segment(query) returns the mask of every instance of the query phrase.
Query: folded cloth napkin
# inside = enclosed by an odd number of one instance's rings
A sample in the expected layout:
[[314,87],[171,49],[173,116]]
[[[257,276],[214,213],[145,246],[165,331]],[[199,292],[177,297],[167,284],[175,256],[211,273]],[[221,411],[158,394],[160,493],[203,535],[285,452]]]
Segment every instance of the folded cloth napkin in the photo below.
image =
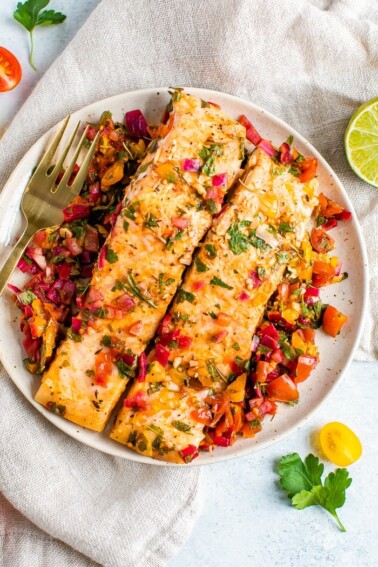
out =
[[[357,358],[371,360],[378,357],[378,292],[378,253],[374,227],[378,225],[378,192],[356,178],[347,165],[342,149],[342,137],[350,115],[364,101],[377,95],[378,47],[378,7],[375,0],[311,0],[278,2],[274,0],[192,0],[188,2],[177,0],[103,0],[71,43],[45,75],[16,117],[0,143],[1,168],[0,187],[28,148],[44,131],[69,113],[89,103],[108,96],[139,88],[168,85],[208,87],[241,96],[266,108],[285,120],[310,140],[321,152],[340,176],[353,202],[363,229],[369,253],[372,303]],[[26,403],[3,372],[0,381],[1,410],[0,415],[0,488],[9,503],[0,504],[8,513],[0,519],[7,565],[32,567],[36,565],[87,565],[94,561],[108,566],[161,565],[182,544],[190,529],[198,509],[198,471],[194,469],[172,469],[144,466],[107,456],[79,444],[55,429]],[[30,522],[18,515],[14,508],[20,511]]]

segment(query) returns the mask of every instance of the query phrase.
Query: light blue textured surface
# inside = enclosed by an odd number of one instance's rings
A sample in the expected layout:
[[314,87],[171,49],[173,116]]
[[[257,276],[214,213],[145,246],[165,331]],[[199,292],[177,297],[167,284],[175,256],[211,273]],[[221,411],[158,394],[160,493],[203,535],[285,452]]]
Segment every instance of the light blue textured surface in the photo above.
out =
[[[203,510],[191,537],[178,556],[170,562],[169,567],[227,567],[243,565],[258,565],[262,567],[325,567],[359,565],[363,567],[372,567],[378,565],[378,485],[377,481],[378,457],[377,447],[378,363],[354,363],[338,389],[306,426],[279,444],[255,455],[207,467],[202,469]],[[362,459],[349,468],[354,481],[348,492],[346,505],[340,512],[340,516],[347,529],[346,535],[340,532],[331,517],[320,509],[312,508],[300,512],[293,509],[277,485],[277,476],[273,470],[279,456],[296,451],[304,456],[309,452],[319,450],[311,443],[316,431],[325,423],[334,420],[342,421],[354,429],[362,441],[364,453]],[[28,66],[28,39],[26,31],[12,19],[12,13],[17,1],[7,0],[0,4],[0,44],[15,52],[22,64],[24,73],[21,85],[14,91],[0,95],[0,132],[12,118],[44,72],[69,42],[99,0],[53,0],[51,7],[68,15],[66,23],[60,26],[38,30],[35,37],[35,62],[40,72],[36,73]],[[328,464],[326,470],[332,470],[332,465]]]

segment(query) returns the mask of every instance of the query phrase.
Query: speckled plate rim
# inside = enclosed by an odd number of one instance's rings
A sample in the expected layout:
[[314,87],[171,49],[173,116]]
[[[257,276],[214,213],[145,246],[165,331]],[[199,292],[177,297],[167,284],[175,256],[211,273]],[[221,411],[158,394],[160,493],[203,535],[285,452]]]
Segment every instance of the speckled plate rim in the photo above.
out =
[[[367,255],[362,233],[351,202],[338,177],[322,156],[305,138],[286,123],[269,112],[248,101],[232,95],[212,90],[187,87],[186,91],[207,100],[216,102],[235,119],[243,113],[249,116],[264,137],[271,138],[274,143],[279,143],[292,133],[299,150],[314,156],[319,160],[319,178],[323,178],[330,186],[326,193],[342,202],[354,214],[348,229],[357,252],[353,254],[353,264],[359,274],[357,304],[349,327],[347,344],[345,338],[340,337],[337,346],[345,352],[337,369],[328,368],[330,377],[323,392],[314,399],[309,386],[315,375],[302,385],[301,398],[308,397],[304,411],[299,411],[300,403],[294,408],[280,407],[276,421],[278,428],[273,430],[269,422],[264,423],[263,431],[253,439],[240,439],[232,447],[215,449],[212,453],[203,453],[188,466],[199,466],[240,457],[264,449],[291,434],[306,422],[335,389],[351,362],[362,335],[368,297],[368,266]],[[21,359],[20,335],[15,322],[9,321],[11,329],[6,333],[7,324],[0,327],[0,359],[13,382],[30,403],[54,425],[75,439],[93,448],[117,457],[158,466],[182,466],[152,459],[134,452],[108,438],[106,432],[98,433],[83,428],[56,416],[35,402],[33,395],[36,390],[38,378],[31,377],[23,367],[17,367],[9,356],[9,348],[15,348],[15,340]],[[1,264],[9,248],[9,243],[16,233],[15,226],[20,226],[19,204],[22,193],[32,169],[36,164],[53,131],[60,125],[56,125],[43,135],[28,151],[12,173],[0,196],[0,254]],[[103,110],[112,110],[120,120],[119,112],[138,107],[148,112],[152,100],[156,101],[154,119],[158,117],[157,111],[162,112],[168,87],[143,89],[117,95],[92,103],[72,114],[71,124],[79,120],[84,121],[100,115]],[[0,300],[0,317],[14,317],[8,296],[3,294]],[[319,346],[321,357],[328,356],[328,351],[333,353],[332,348],[322,348],[324,341]],[[318,367],[313,374],[318,375],[322,370]],[[282,137],[276,140],[278,131]],[[338,305],[337,297],[333,304]]]

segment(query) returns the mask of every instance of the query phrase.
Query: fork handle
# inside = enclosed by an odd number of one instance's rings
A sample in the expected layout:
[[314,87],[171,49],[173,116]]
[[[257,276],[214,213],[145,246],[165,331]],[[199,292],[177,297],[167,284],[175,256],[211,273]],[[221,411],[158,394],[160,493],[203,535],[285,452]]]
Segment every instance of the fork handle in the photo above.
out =
[[19,240],[6,260],[3,266],[0,271],[0,295],[1,295],[12,273],[23,253],[26,247],[34,235],[36,231],[32,226],[28,225],[27,226]]

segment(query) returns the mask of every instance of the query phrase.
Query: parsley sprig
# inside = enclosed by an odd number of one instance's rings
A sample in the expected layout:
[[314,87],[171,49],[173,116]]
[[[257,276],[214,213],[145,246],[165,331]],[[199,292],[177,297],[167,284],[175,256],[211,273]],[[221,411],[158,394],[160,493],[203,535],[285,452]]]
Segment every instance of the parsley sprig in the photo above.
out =
[[18,2],[15,12],[13,14],[14,19],[27,29],[30,35],[30,45],[29,62],[34,71],[37,71],[33,61],[34,49],[34,43],[33,32],[36,26],[41,26],[46,27],[63,23],[67,16],[53,10],[43,10],[50,2],[50,0],[27,0],[24,2]]
[[320,506],[330,513],[335,519],[341,531],[345,532],[346,530],[339,518],[336,510],[344,505],[346,498],[346,490],[350,485],[352,480],[349,476],[347,469],[343,468],[329,474],[325,479],[323,485],[321,477],[324,471],[324,465],[320,463],[318,458],[310,453],[303,462],[298,453],[294,453],[280,458],[278,469],[278,473],[280,477],[280,485],[287,493],[294,507],[299,510],[315,505]]

